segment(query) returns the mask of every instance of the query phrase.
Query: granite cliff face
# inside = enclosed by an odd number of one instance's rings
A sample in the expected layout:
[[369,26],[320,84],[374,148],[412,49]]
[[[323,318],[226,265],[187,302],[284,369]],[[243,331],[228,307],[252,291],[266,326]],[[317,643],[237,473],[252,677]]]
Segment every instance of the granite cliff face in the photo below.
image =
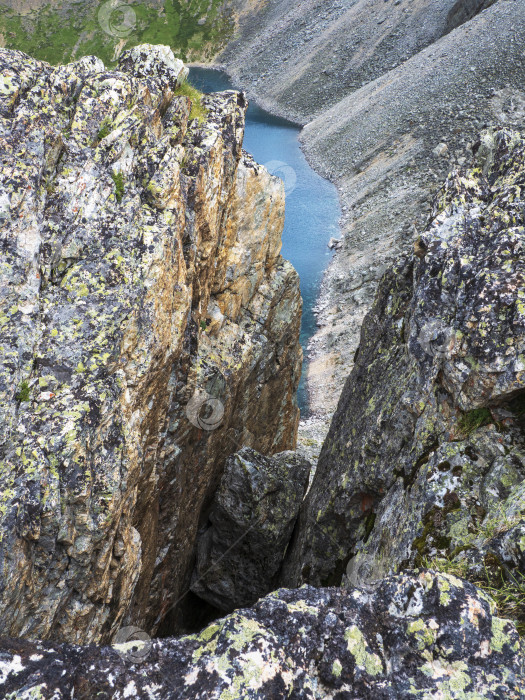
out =
[[477,145],[478,167],[467,172],[453,171],[435,200],[430,226],[417,242],[413,256],[401,258],[382,280],[372,309],[365,319],[355,365],[344,389],[320,458],[315,478],[300,515],[283,580],[287,585],[314,584],[361,585],[399,571],[424,565],[457,573],[501,595],[502,610],[525,625],[525,463],[524,446],[525,348],[525,210],[523,194],[525,167],[525,141],[520,133],[503,129],[484,132]]
[[298,340],[301,304],[297,273],[279,254],[284,216],[284,186],[242,151],[246,98],[237,92],[189,98],[181,84],[188,72],[167,47],[141,46],[123,54],[117,71],[108,71],[94,56],[56,68],[15,51],[0,51],[2,168],[0,187],[1,224],[0,343],[0,613],[3,634],[82,643],[110,639],[125,619],[154,633],[190,583],[197,529],[219,481],[226,457],[244,444],[269,454],[294,447],[298,417],[295,395],[302,361]]

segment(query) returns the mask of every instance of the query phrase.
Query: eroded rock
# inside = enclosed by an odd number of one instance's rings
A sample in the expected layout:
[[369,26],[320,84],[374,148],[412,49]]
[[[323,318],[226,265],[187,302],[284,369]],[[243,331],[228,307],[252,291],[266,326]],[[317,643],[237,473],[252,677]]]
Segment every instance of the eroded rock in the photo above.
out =
[[220,610],[227,612],[253,603],[276,587],[278,574],[308,483],[310,464],[295,453],[285,452],[266,458],[251,449],[246,448],[228,458],[220,485],[215,495],[206,528],[199,537],[197,551],[197,564],[193,574],[192,591]]
[[170,698],[206,699],[247,698],[265,700],[269,698],[381,698],[395,700],[408,697],[464,699],[475,698],[520,700],[523,691],[524,651],[512,622],[496,617],[492,601],[472,585],[453,577],[426,572],[389,578],[374,587],[350,590],[302,588],[298,590],[279,590],[249,609],[241,610],[207,627],[198,635],[154,641],[149,645],[109,647],[57,645],[6,639],[0,640],[0,688],[4,697],[77,698],[147,698],[151,700]]
[[[341,583],[345,574],[351,584],[368,582],[413,565],[429,564],[455,570],[494,590],[503,589],[500,604],[523,624],[524,552],[522,534],[525,521],[523,432],[525,323],[525,226],[522,184],[525,173],[525,141],[519,133],[503,129],[483,134],[484,153],[479,169],[452,173],[436,199],[431,225],[419,241],[419,255],[401,259],[382,279],[372,310],[365,319],[355,367],[346,384],[319,461],[314,482],[301,514],[283,578],[287,585]],[[518,600],[508,609],[503,590],[510,587]]]
[[[100,60],[89,56],[66,66],[53,67],[15,51],[0,50],[1,155],[0,204],[2,253],[0,276],[0,620],[7,635],[81,642],[109,640],[125,618],[153,633],[188,584],[201,509],[216,487],[227,456],[246,444],[269,454],[294,447],[298,415],[295,395],[301,366],[299,335],[301,303],[297,273],[279,254],[284,214],[284,187],[242,151],[246,99],[235,91],[201,98],[200,118],[193,118],[191,100],[177,92],[187,70],[168,48],[143,45],[123,54],[117,71],[106,70]],[[220,410],[214,425],[207,423],[209,400]]]

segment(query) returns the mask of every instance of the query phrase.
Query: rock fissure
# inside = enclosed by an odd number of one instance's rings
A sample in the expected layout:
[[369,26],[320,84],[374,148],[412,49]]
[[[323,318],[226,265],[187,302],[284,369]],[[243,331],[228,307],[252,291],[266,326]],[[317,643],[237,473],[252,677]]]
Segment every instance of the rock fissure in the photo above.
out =
[[[294,449],[299,417],[295,398],[300,372],[299,324],[301,307],[297,274],[279,254],[285,202],[283,185],[242,150],[246,97],[233,90],[206,96],[183,84],[187,71],[167,47],[144,45],[123,52],[116,71],[92,57],[56,68],[15,51],[0,49],[3,176],[0,180],[0,348],[0,618],[7,637],[0,639],[0,687],[5,697],[281,698],[517,698],[523,695],[525,607],[525,455],[523,451],[524,285],[523,255],[525,146],[522,132],[505,127],[478,131],[488,113],[522,113],[514,91],[516,42],[486,59],[487,37],[506,37],[512,7],[519,13],[523,1],[434,3],[363,2],[342,6],[312,0],[277,17],[286,0],[271,0],[256,12],[263,20],[251,44],[274,74],[276,62],[264,52],[265,20],[278,21],[284,56],[294,44],[293,22],[302,17],[299,34],[312,35],[311,18],[318,13],[322,23],[312,47],[338,46],[332,22],[364,32],[345,36],[352,59],[342,72],[336,57],[314,77],[300,50],[294,79],[276,88],[271,98],[316,117],[303,131],[310,157],[319,164],[328,148],[332,154],[322,166],[345,192],[348,228],[326,281],[344,300],[330,320],[344,317],[349,298],[355,306],[347,325],[361,342],[346,349],[354,361],[309,488],[310,466]],[[484,68],[496,88],[475,94],[463,74]],[[328,114],[318,116],[319,79],[335,87]],[[421,192],[446,172],[455,165],[431,204]],[[446,141],[430,144],[428,134],[439,140],[447,118],[459,125]],[[307,107],[293,91],[304,80],[315,97]],[[397,39],[410,26],[418,28],[409,48]],[[508,85],[495,76],[489,63],[498,60]],[[370,266],[365,251],[384,242]],[[455,97],[452,106],[438,101],[449,89]],[[481,109],[476,126],[464,113]],[[345,76],[344,96],[332,73]],[[338,147],[352,133],[352,149]],[[411,104],[403,98],[410,77]]]
[[[12,162],[5,172],[1,191],[9,206],[2,237],[9,257],[3,259],[2,334],[2,522],[0,608],[5,631],[18,636],[107,642],[127,618],[154,634],[160,609],[172,606],[189,576],[200,511],[211,496],[232,448],[227,433],[238,431],[238,442],[270,453],[294,446],[298,413],[295,395],[302,358],[298,342],[300,302],[297,274],[279,255],[285,200],[280,182],[242,152],[245,99],[234,92],[200,98],[207,109],[205,121],[189,120],[189,98],[173,96],[187,71],[165,46],[130,49],[121,57],[119,71],[107,71],[99,60],[90,57],[57,69],[13,51],[3,51],[3,132]],[[220,404],[221,419],[213,431],[186,407],[205,390]],[[27,385],[21,403],[14,395],[24,381]],[[180,175],[182,159],[191,165],[191,174]],[[205,333],[199,323],[211,315],[213,322]],[[24,74],[31,74],[31,85],[22,86]],[[248,213],[256,214],[257,229]]]

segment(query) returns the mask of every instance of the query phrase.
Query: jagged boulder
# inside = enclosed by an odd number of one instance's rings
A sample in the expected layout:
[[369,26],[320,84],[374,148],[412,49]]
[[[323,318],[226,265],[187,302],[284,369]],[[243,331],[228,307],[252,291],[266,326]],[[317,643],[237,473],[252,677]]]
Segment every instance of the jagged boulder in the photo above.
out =
[[214,497],[207,525],[199,537],[197,549],[197,563],[193,574],[192,591],[220,610],[227,612],[251,604],[275,588],[278,574],[308,483],[310,464],[296,453],[286,452],[266,458],[248,447],[228,458],[220,485]]
[[302,363],[299,336],[301,303],[297,273],[279,255],[284,217],[284,185],[242,151],[246,97],[236,92],[189,98],[179,88],[188,71],[168,48],[143,45],[122,54],[118,70],[107,70],[99,59],[90,56],[65,66],[51,66],[17,51],[0,50],[0,123],[2,168],[0,174],[0,618],[5,634],[82,643],[110,639],[125,619],[152,634],[189,584],[201,511],[216,489],[227,456],[244,444],[269,453],[294,448],[299,413],[295,397]]
[[364,322],[355,368],[347,381],[322,452],[315,478],[299,519],[282,580],[288,585],[341,583],[345,573],[352,584],[374,580],[404,568],[427,563],[456,571],[494,590],[505,611],[525,623],[525,570],[523,530],[525,523],[525,455],[523,451],[525,391],[525,213],[523,186],[525,179],[525,141],[519,133],[503,129],[484,133],[479,144],[480,167],[465,173],[453,172],[438,195],[430,226],[417,242],[416,255],[401,259],[382,279],[373,307]]
[[371,588],[350,590],[302,588],[298,590],[278,590],[249,609],[241,610],[210,625],[198,635],[125,644],[114,648],[93,646],[83,647],[0,639],[0,692],[4,698],[40,698],[44,700],[138,697],[150,700],[248,698],[255,700],[286,698],[347,698],[401,700],[408,697],[461,699],[474,698],[518,700],[522,698],[525,656],[513,623],[495,616],[493,602],[472,585],[450,576],[425,572],[415,575],[392,577]]

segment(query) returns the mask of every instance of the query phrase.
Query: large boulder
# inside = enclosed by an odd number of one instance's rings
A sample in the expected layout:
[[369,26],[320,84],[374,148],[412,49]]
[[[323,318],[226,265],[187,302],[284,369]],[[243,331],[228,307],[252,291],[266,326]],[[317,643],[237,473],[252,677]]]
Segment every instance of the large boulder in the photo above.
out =
[[80,700],[138,698],[161,700],[168,698],[195,700],[314,698],[403,700],[407,697],[494,700],[523,698],[524,648],[512,623],[495,615],[493,602],[472,585],[453,577],[427,572],[389,578],[374,587],[351,590],[302,588],[298,590],[279,590],[260,601],[253,608],[239,611],[206,627],[200,634],[173,639],[130,641],[114,647],[74,646],[0,638],[0,694],[5,698],[55,700],[73,697]]
[[198,540],[197,563],[193,574],[192,591],[223,612],[251,604],[275,588],[278,574],[308,483],[310,464],[295,453],[285,452],[266,458],[248,447],[244,449],[228,458],[220,485],[214,497],[207,525]]

